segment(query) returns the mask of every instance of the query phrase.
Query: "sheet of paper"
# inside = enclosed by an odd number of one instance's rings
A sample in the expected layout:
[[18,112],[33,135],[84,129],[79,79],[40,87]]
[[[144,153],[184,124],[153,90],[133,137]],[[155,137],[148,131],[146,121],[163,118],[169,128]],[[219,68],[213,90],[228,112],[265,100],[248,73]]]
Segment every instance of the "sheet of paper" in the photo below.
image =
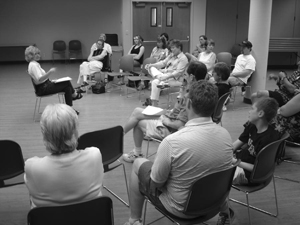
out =
[[147,106],[143,111],[142,113],[145,115],[150,115],[148,116],[154,115],[158,115],[158,116],[163,114],[164,113],[164,109],[157,107],[151,106]]
[[64,78],[60,78],[56,80],[51,80],[56,83],[67,81],[69,81],[73,79],[69,77],[62,77]]

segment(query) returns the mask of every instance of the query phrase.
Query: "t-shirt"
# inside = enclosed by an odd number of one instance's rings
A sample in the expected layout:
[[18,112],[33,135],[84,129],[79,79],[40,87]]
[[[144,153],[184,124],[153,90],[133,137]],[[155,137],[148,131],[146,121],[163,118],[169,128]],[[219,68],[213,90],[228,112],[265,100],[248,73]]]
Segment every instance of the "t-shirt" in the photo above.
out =
[[[264,147],[272,142],[276,141],[276,140],[280,139],[280,133],[274,129],[274,127],[269,125],[267,130],[261,133],[257,133],[257,129],[256,126],[248,121],[244,126],[245,126],[245,128],[242,134],[240,135],[239,140],[242,142],[247,144],[246,146],[242,148],[241,152],[237,153],[237,158],[241,159],[241,161],[249,163],[254,164],[257,155],[261,150]],[[248,179],[249,180],[251,173],[250,171],[244,170],[245,174]]]
[[255,70],[256,65],[256,61],[252,55],[250,54],[248,55],[240,54],[237,58],[234,69],[232,72],[233,73],[237,72],[241,72],[248,69],[252,71],[252,73],[246,77],[237,77],[245,83],[247,83],[248,79]]

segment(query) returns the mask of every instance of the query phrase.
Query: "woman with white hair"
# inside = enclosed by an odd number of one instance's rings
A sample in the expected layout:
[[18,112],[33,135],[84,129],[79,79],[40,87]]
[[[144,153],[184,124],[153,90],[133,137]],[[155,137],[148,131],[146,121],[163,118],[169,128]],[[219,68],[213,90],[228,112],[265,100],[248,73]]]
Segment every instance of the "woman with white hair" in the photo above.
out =
[[31,208],[45,206],[54,206],[70,204],[91,200],[102,195],[103,168],[101,152],[97,147],[90,147],[83,150],[77,150],[78,128],[78,117],[72,108],[64,104],[54,104],[46,107],[41,117],[40,125],[46,150],[51,154],[43,157],[37,157],[29,158],[25,163],[25,174],[24,179],[30,195]]
[[[67,105],[72,106],[73,104],[73,100],[81,99],[82,95],[76,92],[73,87],[70,81],[66,81],[57,83],[54,82],[49,79],[50,75],[56,71],[56,68],[52,68],[47,72],[43,70],[38,62],[41,58],[40,54],[40,50],[35,46],[28,46],[25,51],[25,58],[27,62],[29,62],[28,68],[28,72],[31,77],[36,88],[36,93],[38,96],[42,96],[46,95],[53,94],[60,92],[65,92],[65,101]],[[74,109],[78,116],[79,112]]]

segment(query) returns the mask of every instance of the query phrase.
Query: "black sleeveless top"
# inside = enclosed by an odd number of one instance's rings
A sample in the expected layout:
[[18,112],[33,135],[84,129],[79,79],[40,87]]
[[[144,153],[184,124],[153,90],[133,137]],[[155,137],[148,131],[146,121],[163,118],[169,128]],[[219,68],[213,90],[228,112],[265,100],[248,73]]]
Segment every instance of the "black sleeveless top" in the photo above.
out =
[[[135,49],[136,45],[134,45],[131,50],[130,54],[137,54],[138,55],[140,51],[140,49],[142,46],[142,45],[137,48],[136,47]],[[143,63],[143,59],[144,53],[140,58],[139,60],[135,60],[138,61],[141,65]]]

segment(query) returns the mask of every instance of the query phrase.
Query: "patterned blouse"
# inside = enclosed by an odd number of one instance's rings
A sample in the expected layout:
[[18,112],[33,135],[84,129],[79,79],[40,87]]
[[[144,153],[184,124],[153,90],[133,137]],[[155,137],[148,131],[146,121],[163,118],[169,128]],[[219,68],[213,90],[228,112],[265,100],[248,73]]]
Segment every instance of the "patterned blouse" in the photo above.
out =
[[274,120],[275,122],[275,129],[280,132],[282,133],[287,132],[290,134],[290,138],[289,139],[294,142],[300,143],[300,112],[297,113],[291,116],[287,117],[282,116],[281,114],[277,114],[277,115]]

